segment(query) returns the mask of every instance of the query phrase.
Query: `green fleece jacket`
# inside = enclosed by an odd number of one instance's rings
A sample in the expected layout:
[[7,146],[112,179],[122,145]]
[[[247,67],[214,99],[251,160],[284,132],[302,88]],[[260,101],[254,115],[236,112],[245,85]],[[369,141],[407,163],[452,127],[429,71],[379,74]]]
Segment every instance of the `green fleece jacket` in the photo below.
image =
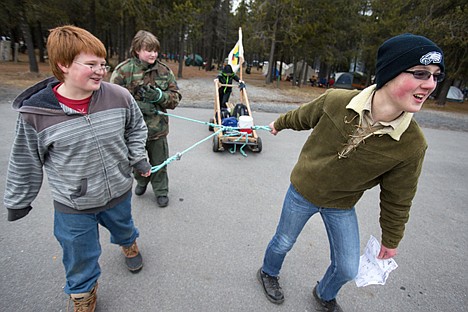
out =
[[417,123],[412,118],[406,129],[397,140],[388,134],[370,136],[345,158],[339,158],[338,153],[342,151],[350,136],[355,130],[359,123],[358,113],[346,107],[351,100],[361,103],[367,100],[371,93],[355,91],[331,89],[315,100],[281,116],[274,123],[276,130],[291,129],[299,131],[313,129],[302,149],[297,163],[291,173],[291,183],[302,196],[319,207],[349,209],[357,203],[365,191],[377,185],[380,185],[380,223],[382,231],[382,244],[388,248],[396,248],[403,237],[405,226],[408,220],[410,208],[415,195],[425,153],[427,146],[423,133]]

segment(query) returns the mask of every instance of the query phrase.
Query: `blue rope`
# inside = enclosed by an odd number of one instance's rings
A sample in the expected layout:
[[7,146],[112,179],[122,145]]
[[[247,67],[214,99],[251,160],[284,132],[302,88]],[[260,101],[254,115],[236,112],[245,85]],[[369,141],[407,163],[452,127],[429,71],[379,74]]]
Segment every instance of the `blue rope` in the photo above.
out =
[[[183,155],[197,146],[224,131],[226,136],[234,136],[241,135],[234,141],[236,142],[241,140],[241,138],[245,137],[245,142],[239,149],[241,153],[244,157],[248,157],[247,156],[243,149],[247,144],[249,135],[248,133],[239,131],[242,128],[238,127],[233,127],[220,125],[208,122],[201,121],[160,111],[156,111],[157,114],[168,116],[202,124],[210,126],[217,129],[214,133],[203,139],[197,142],[191,146],[181,152],[175,154],[167,159],[162,163],[158,165],[151,168],[151,172],[154,173],[158,171],[165,166],[176,160],[180,160]],[[252,126],[251,129],[254,130],[260,130],[271,131],[270,126]],[[234,145],[234,151],[229,151],[234,154],[236,150],[236,145]]]

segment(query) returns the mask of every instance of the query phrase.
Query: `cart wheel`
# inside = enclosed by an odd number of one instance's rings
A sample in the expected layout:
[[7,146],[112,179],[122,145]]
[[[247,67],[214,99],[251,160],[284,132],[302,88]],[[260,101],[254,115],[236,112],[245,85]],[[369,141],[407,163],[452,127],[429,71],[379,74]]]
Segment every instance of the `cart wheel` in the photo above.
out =
[[251,148],[252,152],[259,153],[262,151],[262,141],[260,137],[258,137],[257,140],[257,145],[256,145]]
[[[208,128],[209,131],[214,131],[214,129],[212,125],[209,125]],[[210,118],[209,123],[212,124],[214,123],[214,118]]]
[[214,136],[213,139],[213,152],[219,152],[219,140],[218,136]]

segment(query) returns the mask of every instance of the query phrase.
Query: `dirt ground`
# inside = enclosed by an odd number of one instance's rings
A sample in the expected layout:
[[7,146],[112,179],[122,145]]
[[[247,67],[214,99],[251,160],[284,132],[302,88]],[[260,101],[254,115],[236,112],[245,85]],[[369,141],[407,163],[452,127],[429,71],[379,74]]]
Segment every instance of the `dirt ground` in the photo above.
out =
[[[255,92],[255,100],[261,102],[299,103],[303,103],[317,97],[325,91],[325,88],[306,86],[297,87],[286,81],[281,81],[270,84],[265,84],[265,78],[260,71],[253,67],[250,74],[243,73],[242,78],[246,83],[247,87],[252,86],[258,87],[255,89],[263,92]],[[39,63],[39,73],[30,73],[26,55],[21,55],[18,62],[0,62],[0,87],[5,88],[22,89],[26,88],[52,74],[47,63]],[[183,95],[185,101],[198,100],[202,97],[206,97],[213,98],[213,94],[210,89],[210,92],[198,92],[203,89],[211,88],[213,79],[217,76],[218,70],[206,71],[198,67],[183,65],[182,78],[178,78],[180,85],[184,85],[186,91]],[[468,102],[461,103],[449,102],[443,107],[437,106],[434,101],[428,100],[423,109],[468,114]],[[178,71],[179,63],[167,62],[166,64],[171,68],[177,77]],[[111,64],[116,64],[117,62],[111,60]],[[111,76],[109,73],[107,79]]]

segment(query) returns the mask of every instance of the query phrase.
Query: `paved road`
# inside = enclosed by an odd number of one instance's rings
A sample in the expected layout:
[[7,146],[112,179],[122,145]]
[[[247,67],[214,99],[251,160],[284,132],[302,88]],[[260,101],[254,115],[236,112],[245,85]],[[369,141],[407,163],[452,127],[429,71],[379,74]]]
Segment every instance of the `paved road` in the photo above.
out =
[[[101,229],[102,256],[100,261],[102,268],[98,297],[98,311],[200,311],[207,312],[230,311],[315,311],[311,296],[312,287],[324,272],[329,258],[326,235],[320,218],[313,217],[284,263],[281,280],[286,296],[285,304],[277,306],[266,300],[254,275],[261,263],[264,250],[275,229],[284,195],[288,186],[289,174],[308,132],[285,131],[276,137],[261,131],[264,152],[243,157],[240,153],[213,153],[211,142],[205,142],[169,165],[171,205],[164,209],[158,208],[150,192],[133,200],[134,219],[141,232],[139,243],[145,262],[144,270],[135,275],[127,271],[118,247],[110,244],[108,231]],[[345,285],[338,299],[347,312],[376,311],[382,312],[409,311],[437,312],[442,311],[468,311],[468,269],[466,265],[468,233],[467,195],[468,175],[468,133],[424,128],[430,147],[406,234],[396,259],[400,267],[391,274],[385,286],[356,287],[353,282]],[[65,311],[67,298],[61,289],[64,281],[60,247],[53,236],[53,212],[46,182],[27,218],[11,223],[7,223],[5,210],[0,215],[0,311]],[[172,118],[169,138],[171,155],[181,151],[210,134],[207,126]],[[357,207],[363,248],[370,235],[380,236],[378,221],[378,189],[367,192]],[[14,130],[16,116],[7,101],[2,100],[0,106],[1,122],[0,169],[4,177]],[[181,107],[175,113],[207,122],[212,113],[210,109]],[[277,117],[276,113],[254,112],[256,125],[266,125]],[[0,180],[0,193],[3,199],[4,181]]]

